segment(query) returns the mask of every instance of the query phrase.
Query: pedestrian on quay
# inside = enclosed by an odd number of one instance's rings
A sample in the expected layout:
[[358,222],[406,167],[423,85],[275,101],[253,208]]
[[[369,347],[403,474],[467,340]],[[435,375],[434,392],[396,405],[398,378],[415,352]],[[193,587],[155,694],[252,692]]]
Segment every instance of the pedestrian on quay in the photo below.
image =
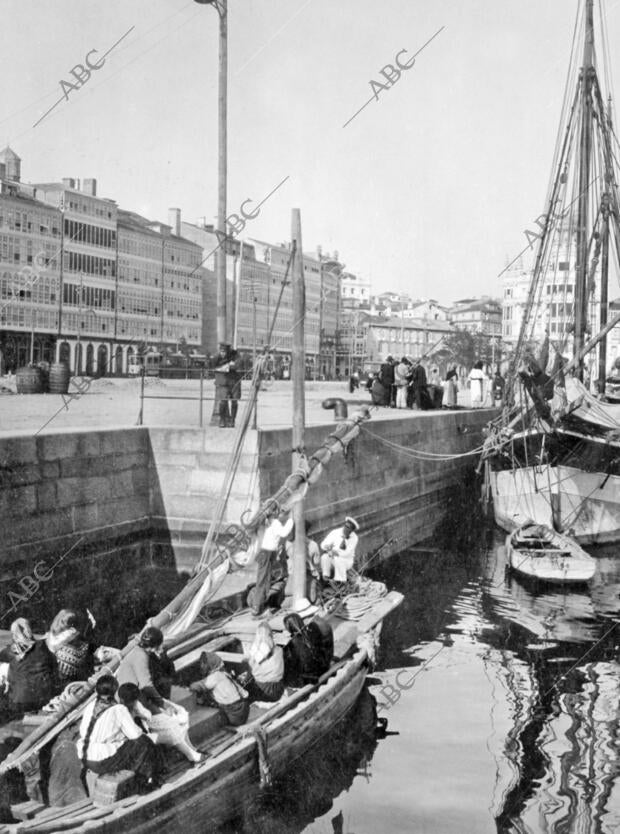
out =
[[384,389],[384,401],[380,404],[391,407],[395,407],[395,389],[394,391],[395,371],[393,356],[388,355],[384,363],[381,365],[379,373],[379,381]]
[[396,408],[403,409],[407,407],[407,390],[409,381],[411,374],[411,366],[407,357],[403,356],[401,360],[395,367],[394,372],[394,376],[396,392]]
[[493,400],[495,407],[501,407],[503,403],[504,390],[505,386],[505,381],[500,372],[500,368],[497,367],[492,386],[492,390]]
[[256,584],[250,591],[248,595],[248,604],[254,617],[258,617],[263,613],[272,588],[273,572],[276,562],[281,542],[289,536],[293,529],[293,520],[292,516],[286,521],[287,512],[283,511],[266,526],[262,535],[261,547],[257,556],[257,567]]
[[443,386],[444,390],[443,408],[455,408],[457,404],[458,382],[457,365],[454,363],[448,366],[445,381]]
[[329,580],[332,576],[336,582],[347,582],[347,571],[353,567],[358,541],[359,524],[352,517],[347,516],[342,527],[334,528],[323,540],[320,545],[321,553],[321,564],[322,576],[324,580]]
[[431,369],[428,387],[429,389],[429,396],[431,400],[433,408],[438,409],[442,408],[443,392],[442,381],[439,373],[439,369],[434,365]]
[[472,408],[480,408],[483,406],[485,393],[484,389],[485,375],[483,369],[483,363],[479,360],[474,365],[468,377],[470,388],[470,404]]
[[432,407],[427,385],[426,371],[420,359],[414,359],[412,369],[411,379],[407,404],[409,408],[413,408],[421,410],[426,410]]
[[216,393],[218,400],[219,427],[234,427],[241,391],[241,376],[237,369],[237,351],[232,349],[229,343],[220,343],[215,371],[216,375]]

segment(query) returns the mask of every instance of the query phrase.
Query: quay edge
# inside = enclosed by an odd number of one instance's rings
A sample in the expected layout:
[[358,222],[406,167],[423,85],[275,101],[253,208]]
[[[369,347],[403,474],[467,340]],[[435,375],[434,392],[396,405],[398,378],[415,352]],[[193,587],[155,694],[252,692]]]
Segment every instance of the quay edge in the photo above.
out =
[[[83,581],[79,567],[84,557],[140,555],[153,562],[154,554],[168,552],[165,561],[179,571],[190,571],[197,560],[222,483],[235,433],[214,430],[139,427],[95,430],[70,430],[0,438],[0,517],[2,521],[0,572],[3,611],[9,584],[27,573],[40,559],[48,563],[67,554],[76,583]],[[345,453],[337,453],[306,497],[306,512],[312,536],[319,536],[350,514],[361,524],[360,555],[370,554],[389,541],[382,553],[383,558],[429,538],[450,512],[452,498],[476,464],[476,457],[434,458],[427,454],[462,455],[481,445],[483,427],[495,414],[494,409],[419,412],[382,420],[380,412],[367,422]],[[290,472],[291,429],[269,429],[248,433],[227,513],[227,522],[238,523],[240,515],[276,491]],[[306,451],[310,455],[334,428],[334,422],[306,429]]]

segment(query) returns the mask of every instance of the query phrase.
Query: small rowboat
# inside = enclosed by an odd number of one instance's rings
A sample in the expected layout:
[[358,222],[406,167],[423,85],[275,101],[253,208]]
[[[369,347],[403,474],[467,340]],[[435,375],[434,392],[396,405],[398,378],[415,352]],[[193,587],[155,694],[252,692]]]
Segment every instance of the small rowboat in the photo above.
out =
[[584,583],[592,578],[596,569],[596,562],[571,538],[555,531],[548,526],[532,523],[521,526],[508,535],[506,542],[507,554],[511,568],[522,575],[551,583]]

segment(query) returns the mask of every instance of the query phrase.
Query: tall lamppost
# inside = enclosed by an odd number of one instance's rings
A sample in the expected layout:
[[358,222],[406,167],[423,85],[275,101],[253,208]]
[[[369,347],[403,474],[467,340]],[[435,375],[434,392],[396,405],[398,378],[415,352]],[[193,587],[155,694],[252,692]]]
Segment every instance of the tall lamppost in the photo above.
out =
[[217,298],[216,303],[216,329],[218,343],[227,342],[226,289],[226,208],[227,182],[227,0],[195,0],[196,3],[203,5],[212,5],[218,13],[220,21],[219,34],[218,110],[218,203],[217,226],[218,247],[215,251],[215,269]]

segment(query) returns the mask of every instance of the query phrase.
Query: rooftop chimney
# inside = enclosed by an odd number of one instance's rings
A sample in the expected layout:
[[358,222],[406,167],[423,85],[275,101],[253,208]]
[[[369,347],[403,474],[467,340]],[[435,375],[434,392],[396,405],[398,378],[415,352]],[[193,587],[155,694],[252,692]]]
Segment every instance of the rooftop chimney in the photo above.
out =
[[75,179],[71,178],[62,178],[62,183],[65,187],[66,188],[71,189],[75,189]]
[[93,178],[86,178],[83,180],[82,191],[86,194],[95,197],[97,190],[97,180]]
[[169,208],[168,218],[168,222],[172,230],[172,233],[176,236],[181,236],[181,209],[177,208]]
[[201,229],[206,229],[207,227],[206,220],[206,216],[203,216],[198,218],[196,222],[196,226]]

